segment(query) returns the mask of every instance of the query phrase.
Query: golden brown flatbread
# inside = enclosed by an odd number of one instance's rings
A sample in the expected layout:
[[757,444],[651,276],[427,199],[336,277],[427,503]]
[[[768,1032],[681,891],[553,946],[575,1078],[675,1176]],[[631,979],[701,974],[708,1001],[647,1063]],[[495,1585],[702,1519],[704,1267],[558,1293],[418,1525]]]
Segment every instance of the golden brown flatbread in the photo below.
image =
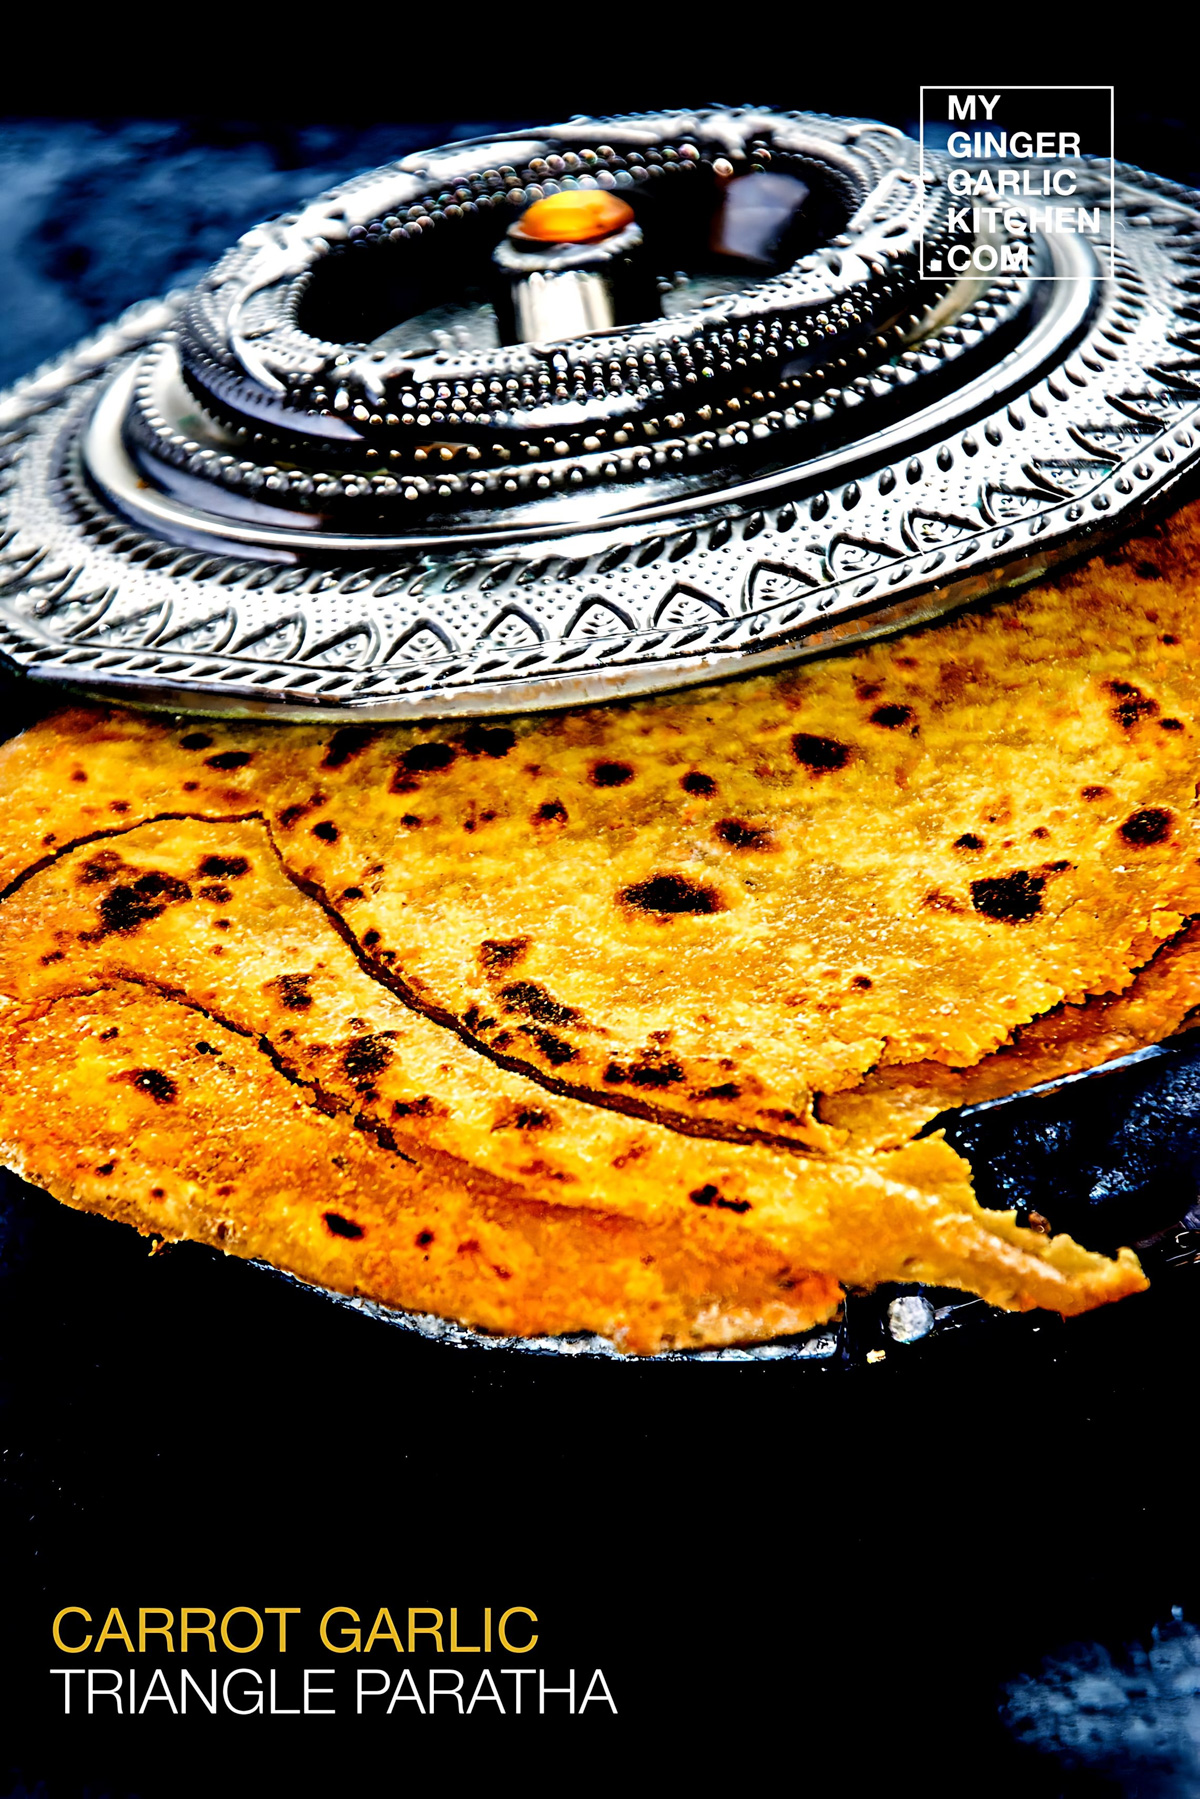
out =
[[[962,1161],[939,1140],[867,1157],[803,1157],[763,1145],[705,1138],[539,1088],[409,1005],[360,962],[323,907],[288,876],[262,820],[169,819],[69,850],[22,881],[0,909],[0,986],[15,1019],[40,1020],[82,994],[97,1009],[105,992],[123,1004],[132,987],[190,1011],[194,1033],[216,1025],[254,1045],[315,1109],[349,1120],[394,1176],[393,1156],[443,1172],[451,1157],[467,1189],[475,1176],[558,1216],[578,1208],[679,1234],[704,1265],[770,1262],[779,1288],[770,1311],[774,1331],[822,1321],[838,1302],[827,1275],[865,1287],[890,1278],[970,1286],[1005,1305],[1049,1304],[1073,1311],[1109,1287],[1140,1281],[1136,1265],[1083,1256],[1064,1238],[1048,1241],[976,1205]],[[707,1306],[681,1335],[679,1322],[655,1322],[671,1342],[728,1341],[728,1324]],[[44,1123],[16,1106],[8,1126],[31,1145]]]
[[[267,1048],[276,1068],[325,1106],[420,1157],[448,1157],[536,1203],[677,1230],[700,1258],[769,1254],[844,1284],[915,1278],[969,1287],[1000,1303],[1078,1309],[1142,1284],[1132,1255],[1112,1264],[975,1206],[965,1164],[938,1138],[909,1141],[938,1111],[1088,1065],[1180,1028],[1195,1005],[1200,872],[1194,848],[1200,512],[1191,507],[1117,556],[908,636],[739,683],[557,715],[403,728],[175,721],[93,706],[62,713],[1,750],[0,990],[28,1018],[44,1018],[95,983],[124,1002],[131,987],[198,1011]],[[25,1155],[34,1124],[13,1117],[10,1155]],[[708,1340],[678,1317],[658,1340]]]

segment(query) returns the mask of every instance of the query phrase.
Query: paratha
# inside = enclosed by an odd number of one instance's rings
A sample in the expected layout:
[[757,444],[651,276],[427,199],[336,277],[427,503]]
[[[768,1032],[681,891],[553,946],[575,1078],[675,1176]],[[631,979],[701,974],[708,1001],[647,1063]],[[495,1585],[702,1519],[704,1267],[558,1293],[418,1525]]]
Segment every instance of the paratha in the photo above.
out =
[[[634,1349],[769,1336],[830,1317],[843,1286],[916,1279],[973,1290],[999,1305],[1077,1311],[1145,1285],[1131,1251],[1112,1261],[975,1204],[967,1164],[927,1127],[941,1110],[1105,1059],[1181,1028],[1200,999],[1195,755],[1200,511],[1193,506],[1118,554],[909,635],[740,682],[551,715],[410,727],[314,726],[170,719],[91,705],[59,713],[1,750],[0,983],[10,1050],[0,1084],[4,1155],[58,1194],[171,1235],[206,1235],[221,1211],[227,1246],[369,1294],[507,1330],[602,1329]],[[91,1117],[28,1104],[26,1092],[65,1079],[71,1044],[86,1062],[102,1016],[134,1007],[149,1070],[154,1042],[218,1029],[268,1069],[326,1130],[353,1130],[394,1210],[338,1241],[336,1274],[293,1246],[265,1183],[213,1210],[212,1193],[231,1182],[200,1154],[213,1129],[195,1088],[178,1082],[171,1129],[194,1137],[197,1196],[157,1212],[133,1175],[73,1176],[71,1136]],[[397,1245],[425,1171],[461,1242],[485,1191],[537,1216],[548,1274],[498,1303],[486,1281],[441,1287]],[[288,1201],[322,1219],[323,1159],[287,1160]],[[607,1275],[583,1279],[585,1215],[616,1233]],[[629,1246],[645,1231],[661,1233],[640,1297]],[[576,1285],[553,1274],[557,1230]]]

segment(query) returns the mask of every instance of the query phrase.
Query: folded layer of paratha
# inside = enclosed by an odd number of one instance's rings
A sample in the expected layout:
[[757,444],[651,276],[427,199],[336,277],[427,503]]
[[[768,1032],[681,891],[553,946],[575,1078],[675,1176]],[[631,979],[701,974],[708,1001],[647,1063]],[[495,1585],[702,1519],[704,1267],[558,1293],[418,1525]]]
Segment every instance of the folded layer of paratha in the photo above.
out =
[[804,1329],[831,1316],[840,1298],[835,1280],[798,1271],[762,1245],[750,1244],[735,1258],[687,1241],[668,1223],[650,1227],[584,1207],[566,1209],[540,1202],[452,1159],[423,1154],[418,1163],[322,1108],[278,1071],[260,1045],[156,994],[129,985],[62,998],[31,1019],[0,1018],[0,1050],[8,1076],[0,1090],[0,1132],[11,1164],[72,1205],[124,1220],[163,1239],[194,1238],[236,1254],[261,1257],[323,1287],[422,1312],[467,1319],[496,1333],[594,1330],[634,1353],[673,1343],[727,1343]]
[[1132,1053],[1194,1026],[1200,1002],[1200,925],[1192,922],[1159,948],[1122,994],[1097,996],[1083,1003],[1063,1005],[1015,1032],[1012,1041],[971,1067],[954,1068],[933,1062],[873,1069],[858,1086],[820,1100],[820,1115],[859,1147],[888,1148],[908,1140],[941,1113],[1027,1089]]

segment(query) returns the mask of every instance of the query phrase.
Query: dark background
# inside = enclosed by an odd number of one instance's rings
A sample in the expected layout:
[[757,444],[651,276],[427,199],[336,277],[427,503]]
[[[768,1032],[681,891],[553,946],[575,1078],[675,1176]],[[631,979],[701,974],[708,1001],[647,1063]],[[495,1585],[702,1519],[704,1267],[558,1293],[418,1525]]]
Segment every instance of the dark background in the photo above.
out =
[[[0,1794],[160,1799],[198,1793],[356,1793],[449,1779],[455,1791],[500,1777],[577,1791],[714,1785],[720,1752],[735,1754],[742,1789],[967,1792],[1087,1793],[1173,1791],[1170,1755],[1131,1774],[1102,1759],[1070,1768],[1015,1743],[996,1710],[1003,1685],[1066,1643],[1141,1639],[1176,1606],[1200,1617],[1194,1462],[1197,1276],[1176,1275],[1118,1308],[1073,1322],[1000,1320],[971,1335],[902,1348],[872,1368],[581,1363],[431,1345],[192,1245],[151,1257],[131,1231],[65,1210],[6,1176],[0,1239],[0,1376],[9,1597],[1,1615]],[[723,98],[916,121],[918,83],[957,73],[991,87],[1014,70],[996,50],[927,54],[847,18],[832,42],[678,12],[670,17],[556,32],[499,14],[447,22],[414,46],[394,24],[375,46],[331,32],[302,53],[283,37],[215,53],[212,33],[154,43],[146,31],[44,44],[25,58],[0,129],[0,381],[15,378],[127,304],[195,276],[239,231],[348,173],[428,143],[561,115]],[[48,1621],[66,1603],[135,1614],[138,1605],[302,1605],[308,1630],[327,1607],[531,1605],[540,1618],[535,1666],[605,1670],[621,1713],[572,1718],[210,1719],[62,1719]],[[1025,80],[1117,80],[1117,154],[1183,180],[1200,180],[1200,142],[1188,89],[1144,42],[1023,75]],[[2,690],[4,730],[17,729],[34,702],[13,682]],[[324,1650],[285,1663],[328,1666]]]

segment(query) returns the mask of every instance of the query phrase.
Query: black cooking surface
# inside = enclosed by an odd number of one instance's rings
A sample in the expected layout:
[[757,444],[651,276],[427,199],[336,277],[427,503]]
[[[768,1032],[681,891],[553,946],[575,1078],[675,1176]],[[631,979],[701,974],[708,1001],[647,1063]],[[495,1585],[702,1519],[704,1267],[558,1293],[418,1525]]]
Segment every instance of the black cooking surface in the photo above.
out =
[[[1179,1223],[1195,1202],[1200,1050],[1185,1041],[1173,1055],[942,1123],[974,1164],[985,1200],[1035,1209],[1097,1247],[1147,1237],[1151,1292],[1082,1319],[1010,1318],[966,1305],[921,1341],[900,1344],[887,1330],[888,1293],[851,1302],[837,1353],[816,1363],[617,1364],[443,1348],[192,1244],[155,1255],[128,1229],[73,1213],[7,1175],[0,1196],[0,1367],[9,1598],[0,1793],[101,1795],[361,1791],[453,1775],[457,1787],[512,1769],[528,1782],[579,1785],[578,1774],[675,1786],[706,1772],[717,1749],[736,1750],[749,1783],[781,1753],[801,1793],[830,1777],[851,1793],[917,1776],[924,1791],[1165,1791],[1124,1786],[1099,1751],[1070,1768],[1021,1748],[998,1714],[1003,1687],[1073,1640],[1119,1645],[1200,1606],[1190,1498],[1199,1275]],[[318,1616],[330,1606],[528,1604],[540,1614],[547,1667],[606,1668],[620,1710],[579,1717],[252,1719],[63,1719],[48,1619],[71,1605],[296,1605]],[[5,318],[0,378],[10,380],[129,302],[195,276],[238,231],[357,168],[488,124],[405,127],[108,126],[60,120],[0,124],[0,282]],[[9,680],[0,687],[5,735],[41,713],[46,700]],[[1158,120],[1153,125],[1184,176],[1192,140]]]

